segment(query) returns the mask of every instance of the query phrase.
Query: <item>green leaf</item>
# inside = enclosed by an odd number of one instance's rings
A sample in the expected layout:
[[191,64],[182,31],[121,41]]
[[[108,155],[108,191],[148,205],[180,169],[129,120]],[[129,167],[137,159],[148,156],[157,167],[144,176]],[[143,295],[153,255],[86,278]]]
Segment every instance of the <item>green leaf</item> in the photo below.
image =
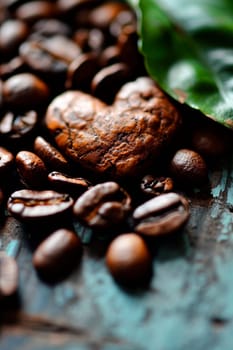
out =
[[233,0],[197,0],[193,1],[183,0],[128,0],[135,9],[138,15],[140,38],[140,47],[145,57],[145,63],[149,73],[169,95],[181,102],[201,111],[209,117],[233,129]]

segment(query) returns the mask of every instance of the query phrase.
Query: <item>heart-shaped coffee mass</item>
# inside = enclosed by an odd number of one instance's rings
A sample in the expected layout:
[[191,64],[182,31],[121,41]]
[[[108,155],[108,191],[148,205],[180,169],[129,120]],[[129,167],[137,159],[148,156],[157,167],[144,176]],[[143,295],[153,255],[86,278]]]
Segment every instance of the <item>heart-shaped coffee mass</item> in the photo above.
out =
[[79,91],[68,91],[55,98],[48,107],[45,120],[47,127],[53,135],[58,146],[65,154],[83,167],[99,174],[106,174],[115,178],[126,176],[135,176],[147,168],[161,153],[171,140],[182,120],[179,113],[167,97],[149,77],[140,77],[136,81],[128,83],[121,88],[116,97],[113,105],[109,106],[92,96]]

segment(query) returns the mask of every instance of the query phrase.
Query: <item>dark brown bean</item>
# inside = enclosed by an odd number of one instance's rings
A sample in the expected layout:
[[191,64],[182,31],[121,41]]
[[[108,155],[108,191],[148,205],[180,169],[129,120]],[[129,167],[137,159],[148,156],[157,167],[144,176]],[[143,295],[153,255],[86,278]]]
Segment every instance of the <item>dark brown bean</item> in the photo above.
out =
[[56,4],[52,2],[48,1],[30,1],[21,5],[17,8],[16,13],[15,12],[17,18],[29,23],[32,23],[38,20],[46,18],[50,18],[56,15],[57,11]]
[[9,78],[14,75],[25,72],[26,70],[26,68],[24,62],[21,57],[17,56],[15,57],[12,58],[12,59],[5,63],[0,65],[0,76],[5,80]]
[[61,154],[59,150],[52,145],[42,137],[41,136],[37,136],[34,142],[34,150],[37,155],[43,160],[46,165],[47,168],[52,170],[63,171],[65,172],[70,170],[70,165],[67,159]]
[[94,77],[91,83],[91,90],[94,95],[109,104],[113,102],[116,94],[122,85],[123,85],[128,81],[130,76],[128,67],[122,63],[117,63],[110,66],[101,69]]
[[22,21],[14,19],[10,19],[6,21],[0,26],[0,52],[1,56],[8,58],[12,55],[16,54],[19,46],[26,38],[29,32],[29,29],[27,25]]
[[193,149],[207,159],[213,160],[214,158],[218,160],[222,156],[229,152],[232,145],[232,135],[230,131],[226,128],[222,126],[218,125],[214,122],[198,122],[192,130],[191,141],[191,145]]
[[3,147],[0,147],[0,179],[6,178],[10,171],[11,171],[14,161],[14,155],[9,151]]
[[37,221],[39,220],[41,222],[49,220],[59,220],[65,214],[71,210],[73,203],[73,199],[69,195],[60,193],[53,191],[48,190],[42,191],[36,191],[24,189],[24,190],[15,191],[9,198],[7,205],[8,210],[12,216],[16,217],[19,220],[24,222]]
[[62,277],[66,274],[72,271],[77,265],[80,259],[82,248],[81,242],[78,236],[73,231],[66,229],[62,228],[54,232],[45,239],[37,248],[33,255],[33,264],[36,269],[40,274],[43,277],[50,280],[56,279],[58,277]]
[[152,267],[152,261],[150,253],[146,244],[142,238],[138,235],[134,233],[127,233],[121,235],[117,237],[113,240],[108,248],[106,256],[106,263],[109,270],[113,277],[119,282],[125,285],[130,286],[140,285],[142,282],[146,282],[151,273]]
[[89,53],[85,53],[87,54],[82,54],[78,56],[75,60],[72,61],[68,68],[66,86],[66,88],[75,88],[84,91],[89,92],[90,90],[91,81],[97,72],[98,68],[97,59],[96,55],[91,54]]
[[113,1],[111,1],[107,3],[104,3],[94,8],[90,13],[88,17],[88,20],[91,26],[103,29],[108,29],[114,20],[122,11],[126,11],[130,8],[125,4]]
[[65,192],[70,194],[73,198],[77,198],[78,197],[87,190],[91,187],[91,183],[85,179],[80,177],[73,177],[66,174],[55,171],[54,171],[50,173],[49,172],[48,179],[50,183],[50,184],[55,190]]
[[0,121],[0,134],[2,138],[9,144],[10,148],[16,151],[15,146],[22,143],[27,141],[33,134],[36,129],[38,120],[38,114],[34,111],[30,111],[20,114],[11,112],[7,112]]
[[16,292],[18,288],[18,267],[16,262],[15,259],[9,256],[5,253],[4,252],[0,252],[0,300],[5,297],[7,297],[11,296],[16,293]]
[[208,169],[205,161],[202,156],[198,153],[192,150],[188,149],[181,149],[176,152],[171,160],[170,168],[172,174],[176,180],[184,186],[192,187],[197,186],[203,185],[203,184],[207,183],[208,177]]
[[48,37],[56,35],[61,35],[67,37],[71,36],[71,29],[68,24],[65,23],[60,20],[54,19],[55,18],[51,18],[49,19],[43,19],[38,21],[33,25],[32,29],[32,33],[35,33],[41,36]]
[[74,205],[73,211],[75,216],[89,226],[98,229],[102,229],[107,228],[111,226],[120,225],[126,218],[131,208],[131,199],[127,192],[120,187],[117,183],[113,182],[105,182],[92,187],[78,198]]
[[141,189],[144,194],[151,197],[157,196],[164,193],[172,191],[174,187],[174,183],[172,179],[169,177],[158,177],[151,175],[147,175],[142,179],[141,184]]
[[183,196],[176,193],[170,192],[153,198],[139,206],[134,210],[133,214],[133,218],[135,221],[134,230],[139,233],[145,235],[152,236],[156,236],[165,235],[173,233],[177,231],[183,227],[187,221],[190,215],[189,207],[189,203],[187,199]]
[[47,85],[40,79],[34,75],[29,73],[22,73],[11,77],[3,83],[3,96],[4,102],[12,109],[28,110],[36,108],[41,107],[47,102],[49,95],[49,90]]
[[18,172],[20,176],[20,178],[23,184],[30,188],[35,189],[41,189],[46,184],[47,178],[47,169],[44,163],[41,158],[40,158],[35,154],[29,151],[22,151],[18,152],[15,159]]

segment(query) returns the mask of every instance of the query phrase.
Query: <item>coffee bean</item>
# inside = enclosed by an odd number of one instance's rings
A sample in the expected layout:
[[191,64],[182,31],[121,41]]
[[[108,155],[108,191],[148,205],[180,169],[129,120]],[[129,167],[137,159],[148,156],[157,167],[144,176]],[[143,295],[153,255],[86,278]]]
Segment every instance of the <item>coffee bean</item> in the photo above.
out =
[[144,282],[150,277],[152,268],[152,261],[150,253],[146,244],[142,238],[138,235],[134,233],[126,233],[117,237],[113,240],[108,248],[106,256],[106,263],[109,270],[113,277],[119,282],[125,285],[130,286],[138,286]]
[[7,205],[8,210],[10,214],[19,220],[24,222],[37,221],[41,222],[49,220],[58,220],[64,218],[64,214],[65,214],[71,210],[73,204],[73,200],[68,194],[64,194],[49,190],[39,191],[23,189],[18,191],[13,192],[9,198]]
[[28,23],[32,23],[38,20],[46,18],[50,18],[56,15],[57,11],[56,4],[49,1],[30,1],[23,4],[18,7],[15,14],[17,18]]
[[27,187],[34,189],[39,189],[43,188],[46,183],[47,179],[47,169],[44,163],[41,158],[40,158],[35,154],[29,151],[20,151],[16,156],[15,161],[16,159],[16,164],[19,175],[22,182]]
[[46,84],[41,80],[34,75],[29,73],[22,73],[11,77],[4,82],[3,87],[3,98],[5,103],[12,109],[28,110],[36,108],[41,107],[47,102],[49,95],[49,90]]
[[87,54],[82,54],[78,56],[75,60],[72,61],[68,68],[66,86],[66,88],[75,88],[84,91],[89,92],[90,90],[91,81],[97,72],[98,69],[97,56],[89,53],[85,53]]
[[[68,67],[71,62],[78,57],[81,51],[74,41],[61,35],[57,35],[51,37],[39,39],[40,40],[30,40],[22,44],[19,49],[20,55],[26,64],[36,73],[42,74],[44,79],[46,79],[49,84],[49,79],[54,78],[60,79],[62,81],[64,80],[67,72]],[[66,48],[64,51],[64,47]]]
[[43,278],[53,280],[59,277],[62,277],[73,270],[77,265],[80,259],[82,248],[81,242],[79,238],[73,231],[66,229],[60,228],[62,229],[57,230],[50,235],[38,246],[33,255],[33,265]]
[[14,19],[10,19],[6,21],[0,26],[0,50],[1,60],[3,57],[8,58],[12,55],[16,54],[19,46],[26,38],[29,32],[29,29],[27,25],[22,21]]
[[53,170],[68,172],[70,171],[70,165],[67,159],[61,154],[59,150],[52,145],[42,137],[41,136],[37,136],[34,142],[34,150],[37,155],[43,160],[46,165],[47,168]]
[[228,153],[232,145],[232,135],[230,131],[226,128],[216,123],[211,121],[207,122],[198,122],[192,130],[191,141],[191,145],[193,149],[204,157],[208,160],[219,160],[219,158]]
[[188,149],[181,149],[176,152],[171,160],[170,168],[172,174],[178,182],[185,186],[191,187],[195,186],[199,186],[207,183],[208,177],[208,169],[205,161],[202,156],[198,153],[192,150]]
[[38,114],[34,111],[27,111],[29,112],[22,113],[12,112],[8,112],[4,115],[0,121],[0,135],[3,140],[6,141],[10,148],[16,151],[16,146],[21,145],[25,142],[25,143],[31,138],[37,127],[38,118]]
[[151,175],[147,175],[143,177],[143,178],[140,185],[143,193],[148,196],[153,197],[167,192],[171,192],[173,190],[174,186],[173,180],[169,177],[158,177]]
[[70,158],[79,164],[95,173],[107,175],[109,178],[132,177],[138,176],[153,164],[173,138],[180,126],[181,117],[178,111],[151,79],[147,77],[141,77],[135,81],[125,84],[118,93],[112,106],[108,106],[92,96],[78,91],[68,91],[55,98],[48,107],[45,120],[46,125],[53,136],[58,147]]
[[120,12],[127,10],[129,10],[129,7],[125,4],[112,1],[108,2],[110,3],[104,3],[98,6],[91,11],[88,17],[89,24],[94,27],[100,28],[103,29],[108,29],[113,21],[118,16]]
[[89,226],[96,229],[103,229],[108,227],[122,224],[128,215],[131,208],[131,199],[127,192],[123,189],[115,182],[105,182],[92,187],[78,198],[74,205],[73,211],[75,216]]
[[129,79],[130,73],[128,68],[125,64],[121,63],[117,63],[110,66],[108,66],[100,70],[94,77],[91,83],[91,90],[94,95],[103,101],[109,104],[113,102],[116,94],[122,85],[124,85]]
[[58,191],[60,191],[68,193],[74,198],[78,197],[87,190],[91,187],[91,183],[87,180],[83,178],[79,177],[73,177],[66,174],[55,171],[49,173],[48,177],[51,187]]
[[2,298],[11,296],[15,294],[18,288],[18,267],[16,262],[15,259],[9,256],[5,253],[4,252],[0,252],[0,302]]
[[54,19],[55,18],[51,18],[49,19],[45,19],[39,20],[34,24],[32,28],[32,33],[34,34],[35,33],[39,35],[39,36],[48,37],[59,35],[67,37],[71,36],[71,29],[68,24],[65,23],[60,20]]
[[3,147],[0,147],[0,178],[2,181],[4,177],[4,180],[10,172],[13,166],[14,160],[14,155],[9,151]]
[[5,63],[0,65],[0,76],[5,80],[9,78],[14,75],[25,72],[26,70],[25,64],[24,63],[21,57],[17,56],[15,57],[12,58],[12,59]]
[[139,206],[134,210],[133,214],[133,218],[135,222],[134,226],[134,230],[139,233],[147,236],[157,236],[170,234],[175,232],[181,229],[187,221],[189,217],[190,213],[189,208],[189,203],[187,199],[183,196],[176,193],[170,192],[153,198]]

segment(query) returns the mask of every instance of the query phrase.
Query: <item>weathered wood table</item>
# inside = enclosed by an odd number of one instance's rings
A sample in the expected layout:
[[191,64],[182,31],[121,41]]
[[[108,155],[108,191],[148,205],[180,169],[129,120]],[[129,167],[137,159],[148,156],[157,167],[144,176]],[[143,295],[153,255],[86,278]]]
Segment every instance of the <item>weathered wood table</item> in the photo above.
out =
[[116,350],[233,350],[233,344],[233,157],[231,156],[210,175],[210,188],[192,194],[192,214],[188,224],[182,233],[173,238],[155,241],[154,274],[149,287],[139,291],[127,291],[121,288],[113,281],[104,264],[104,249],[97,249],[92,245],[86,245],[81,264],[77,270],[66,280],[53,286],[43,283],[38,277],[31,263],[30,237],[25,234],[20,224],[10,217],[2,221],[0,237],[1,247],[16,258],[20,267],[19,301],[10,305],[3,305],[1,312],[1,325],[0,350],[7,350]]

